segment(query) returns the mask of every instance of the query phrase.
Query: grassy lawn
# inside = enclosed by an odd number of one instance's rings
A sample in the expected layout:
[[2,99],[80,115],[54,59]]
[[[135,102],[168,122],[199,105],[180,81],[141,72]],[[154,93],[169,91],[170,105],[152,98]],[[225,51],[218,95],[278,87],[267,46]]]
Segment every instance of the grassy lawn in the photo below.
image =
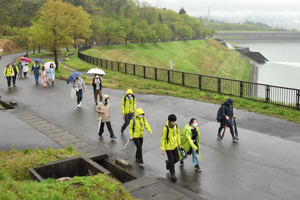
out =
[[[104,69],[107,75],[103,78],[103,86],[107,88],[123,90],[127,90],[129,88],[133,89],[134,92],[139,93],[145,93],[159,95],[166,95],[183,98],[212,103],[220,104],[224,102],[228,97],[228,96],[210,92],[201,91],[197,89],[193,89],[177,85],[173,85],[168,83],[147,79],[140,77],[106,69]],[[300,112],[295,109],[292,109],[274,105],[245,99],[237,97],[232,97],[234,101],[235,108],[241,109],[253,112],[267,115],[276,117],[290,121],[300,123]],[[66,65],[79,71],[87,71],[91,68],[95,68],[95,66],[87,63],[79,59],[76,54],[70,60],[65,62]],[[93,78],[82,76],[85,80],[86,84],[91,84]],[[62,70],[61,75],[65,79],[64,73]],[[60,77],[57,75],[58,79]]]
[[[18,151],[14,150],[9,152],[3,151],[0,152],[0,199],[4,200],[9,199],[40,199],[57,200],[68,199],[72,200],[77,199],[123,199],[128,200],[133,199],[127,191],[123,188],[122,183],[107,175],[99,174],[94,176],[78,177],[73,177],[72,181],[64,182],[59,182],[55,179],[46,179],[45,181],[41,182],[30,180],[27,170],[28,167],[42,164],[67,157],[78,155],[79,154],[71,150],[73,148],[68,148],[69,150],[57,149],[47,148],[49,149],[41,150],[37,149],[33,150]],[[59,155],[63,158],[58,158],[57,155]]]
[[170,69],[170,60],[172,60],[174,70],[192,73],[199,73],[203,75],[218,76],[225,78],[237,79],[238,80],[249,81],[251,66],[249,62],[239,57],[239,53],[228,49],[212,38],[205,40],[194,40],[169,42],[137,44],[120,45],[97,47],[84,51],[84,54],[99,58],[127,63],[132,63],[138,65],[150,66],[159,68]]

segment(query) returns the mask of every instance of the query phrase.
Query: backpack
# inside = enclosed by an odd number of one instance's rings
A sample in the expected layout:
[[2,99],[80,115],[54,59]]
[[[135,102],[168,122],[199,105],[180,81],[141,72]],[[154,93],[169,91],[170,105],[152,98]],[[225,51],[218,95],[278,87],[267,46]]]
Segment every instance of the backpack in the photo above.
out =
[[[165,125],[165,126],[167,129],[167,136],[166,134],[167,144],[169,141],[169,136],[168,138],[169,132],[169,126]],[[175,124],[175,125],[177,128],[178,130],[178,124]]]
[[[133,120],[133,133],[134,135],[135,127],[135,117],[131,120]],[[145,126],[145,119],[143,115],[142,119],[143,117],[144,124]]]
[[[126,95],[123,97],[124,101],[124,107],[125,109],[126,99]],[[132,93],[133,101],[135,97]]]

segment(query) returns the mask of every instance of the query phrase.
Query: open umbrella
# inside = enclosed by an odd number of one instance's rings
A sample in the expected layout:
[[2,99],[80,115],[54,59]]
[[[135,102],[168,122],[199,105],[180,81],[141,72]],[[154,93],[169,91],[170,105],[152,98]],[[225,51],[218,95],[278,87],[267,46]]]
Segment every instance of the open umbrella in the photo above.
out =
[[34,58],[35,59],[31,59],[34,61],[40,63],[46,63],[42,60],[38,59]]
[[23,61],[23,60],[29,63],[32,61],[28,58],[26,57],[21,57],[20,60]]
[[83,74],[79,72],[75,72],[69,76],[67,80],[67,84],[68,84],[75,79],[80,75]]
[[0,48],[0,52],[3,52],[2,48],[1,50]]
[[101,69],[95,68],[90,69],[87,73],[92,74],[106,75],[104,71]]
[[53,62],[48,62],[44,64],[45,69],[49,69],[51,64],[52,63],[54,67],[55,68],[56,68],[56,64]]

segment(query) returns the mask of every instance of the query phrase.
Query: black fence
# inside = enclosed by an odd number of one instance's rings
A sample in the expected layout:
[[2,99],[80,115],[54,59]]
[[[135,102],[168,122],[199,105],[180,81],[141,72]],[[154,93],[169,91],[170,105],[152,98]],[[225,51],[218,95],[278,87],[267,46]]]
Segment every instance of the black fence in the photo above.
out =
[[264,102],[287,107],[300,109],[300,89],[288,88],[276,86],[243,81],[210,76],[166,69],[159,68],[126,63],[98,58],[82,54],[81,51],[92,48],[90,45],[85,47],[80,47],[78,53],[78,57],[82,60],[94,65],[104,68],[137,76],[158,81],[162,81],[170,83],[198,89],[201,90],[210,91],[222,94],[236,96],[243,98]]

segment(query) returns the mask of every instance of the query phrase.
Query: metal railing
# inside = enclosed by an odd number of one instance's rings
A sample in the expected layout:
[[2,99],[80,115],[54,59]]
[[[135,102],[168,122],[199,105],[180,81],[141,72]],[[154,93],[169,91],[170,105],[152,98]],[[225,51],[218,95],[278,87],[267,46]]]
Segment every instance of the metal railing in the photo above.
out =
[[297,109],[299,112],[300,106],[300,89],[289,88],[270,85],[243,81],[197,74],[160,68],[152,67],[121,62],[103,59],[90,56],[81,53],[79,52],[91,48],[91,45],[86,47],[80,47],[78,53],[78,57],[82,60],[86,62],[100,67],[133,75],[142,77],[145,79],[151,79],[184,86],[194,88],[201,90],[209,91],[227,95],[237,96],[243,98],[283,106]]

